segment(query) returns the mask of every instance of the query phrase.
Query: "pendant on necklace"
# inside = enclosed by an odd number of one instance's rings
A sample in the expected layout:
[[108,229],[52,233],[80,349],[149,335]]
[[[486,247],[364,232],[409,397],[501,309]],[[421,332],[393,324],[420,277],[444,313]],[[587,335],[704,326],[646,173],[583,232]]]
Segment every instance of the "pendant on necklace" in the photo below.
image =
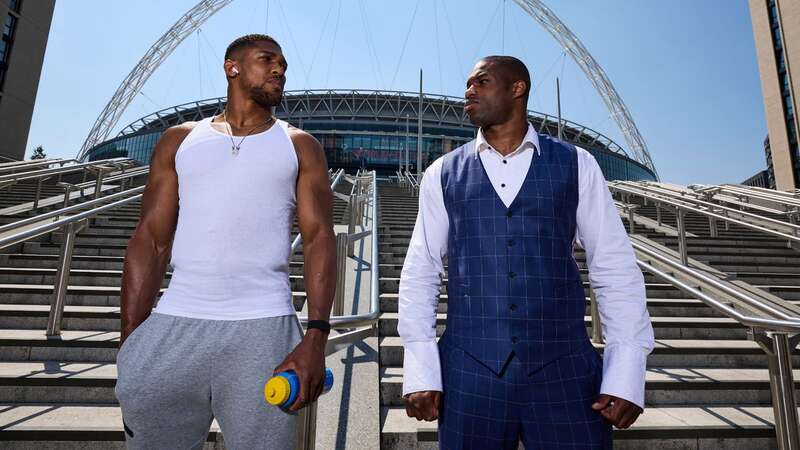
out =
[[237,156],[239,153],[240,147],[236,146],[232,146],[231,148],[232,150],[232,154],[233,156]]

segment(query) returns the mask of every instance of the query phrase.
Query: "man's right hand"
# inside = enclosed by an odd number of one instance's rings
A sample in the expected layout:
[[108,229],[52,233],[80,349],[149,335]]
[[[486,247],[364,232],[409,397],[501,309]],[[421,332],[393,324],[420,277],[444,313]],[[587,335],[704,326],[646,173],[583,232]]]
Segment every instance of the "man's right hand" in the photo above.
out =
[[135,328],[131,329],[125,329],[121,330],[120,334],[119,347],[117,348],[121,348],[125,340],[128,338]]
[[442,393],[438,391],[422,391],[409,394],[404,397],[407,415],[418,420],[433,421],[438,419],[441,402],[441,397]]

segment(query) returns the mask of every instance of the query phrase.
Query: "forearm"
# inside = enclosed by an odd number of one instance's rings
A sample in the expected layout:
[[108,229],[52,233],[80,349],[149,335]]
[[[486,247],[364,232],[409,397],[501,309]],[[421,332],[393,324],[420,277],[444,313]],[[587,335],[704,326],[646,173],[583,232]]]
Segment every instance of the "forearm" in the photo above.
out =
[[170,246],[160,246],[144,236],[135,234],[130,241],[124,258],[121,294],[121,327],[123,339],[148,317],[153,307],[156,298],[161,287],[166,269],[170,256]]
[[331,310],[336,287],[336,249],[335,238],[332,230],[328,231],[320,231],[307,241],[304,238],[304,276],[309,320],[329,320]]

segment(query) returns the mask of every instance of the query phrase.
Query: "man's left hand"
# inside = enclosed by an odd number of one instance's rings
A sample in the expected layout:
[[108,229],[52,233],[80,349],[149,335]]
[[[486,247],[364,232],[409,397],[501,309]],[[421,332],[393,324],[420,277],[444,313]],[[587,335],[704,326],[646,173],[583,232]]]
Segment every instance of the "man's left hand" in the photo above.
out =
[[605,394],[600,394],[597,399],[592,405],[592,409],[599,412],[603,417],[608,422],[619,429],[625,429],[631,426],[643,411],[640,407],[633,403],[621,398]]
[[294,412],[314,402],[324,391],[325,361],[324,351],[327,340],[327,335],[315,329],[310,329],[306,334],[304,338],[274,371],[274,374],[285,371],[293,370],[299,379],[300,390],[295,402],[288,409]]

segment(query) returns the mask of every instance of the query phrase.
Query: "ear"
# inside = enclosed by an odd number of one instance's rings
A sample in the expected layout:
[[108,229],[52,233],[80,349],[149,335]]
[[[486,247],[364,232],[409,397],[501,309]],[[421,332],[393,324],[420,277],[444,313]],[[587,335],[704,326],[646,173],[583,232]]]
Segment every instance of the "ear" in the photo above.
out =
[[512,92],[513,98],[518,98],[523,97],[528,86],[523,80],[517,80],[512,85]]
[[224,70],[227,78],[234,78],[239,74],[239,70],[235,61],[229,59],[224,61]]

